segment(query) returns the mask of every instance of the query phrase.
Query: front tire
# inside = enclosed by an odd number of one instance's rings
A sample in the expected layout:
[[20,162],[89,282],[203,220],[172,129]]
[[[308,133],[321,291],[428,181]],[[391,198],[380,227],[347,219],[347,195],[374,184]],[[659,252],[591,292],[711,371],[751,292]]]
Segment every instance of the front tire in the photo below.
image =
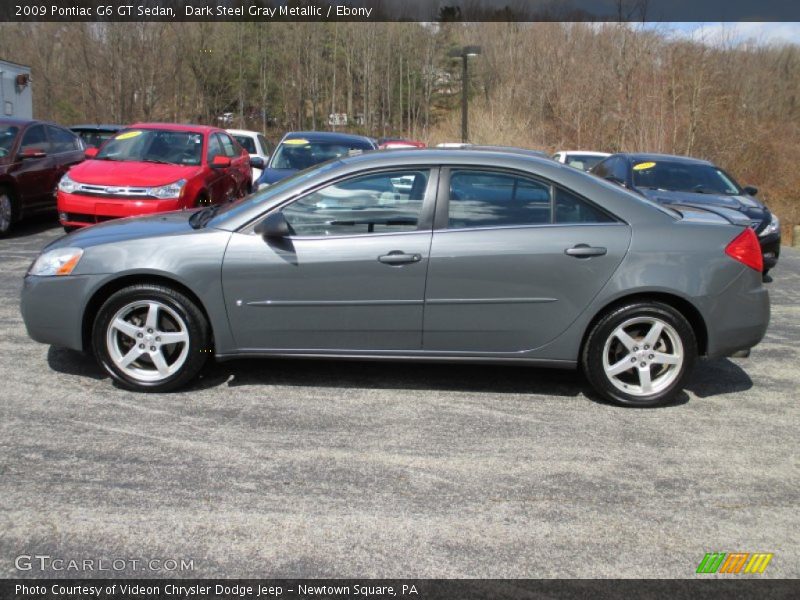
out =
[[10,191],[6,188],[0,187],[0,237],[4,237],[11,231],[13,224],[16,220],[16,203]]
[[681,313],[669,305],[654,301],[632,303],[615,308],[603,316],[591,330],[584,345],[582,364],[585,374],[593,387],[603,398],[624,406],[651,407],[666,404],[682,389],[697,358],[697,341],[692,327]]
[[93,348],[97,361],[122,387],[139,392],[168,392],[184,386],[198,374],[210,354],[210,328],[203,313],[192,300],[172,288],[147,284],[126,287],[110,296],[99,310],[94,322],[92,334]]

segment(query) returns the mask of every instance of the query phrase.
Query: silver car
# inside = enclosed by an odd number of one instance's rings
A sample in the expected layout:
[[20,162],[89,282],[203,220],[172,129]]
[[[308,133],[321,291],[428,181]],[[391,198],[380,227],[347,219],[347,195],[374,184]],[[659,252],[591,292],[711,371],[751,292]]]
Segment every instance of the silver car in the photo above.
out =
[[21,310],[30,336],[40,342],[92,352],[118,384],[137,391],[170,391],[190,383],[211,355],[219,360],[255,356],[312,357],[499,363],[582,369],[597,394],[616,403],[646,407],[667,402],[683,387],[697,358],[744,354],[762,339],[769,321],[769,300],[761,278],[761,255],[757,239],[741,214],[721,208],[663,207],[619,187],[550,160],[512,152],[476,150],[408,150],[338,159],[302,172],[234,204],[103,223],[62,238],[46,247],[25,276]]

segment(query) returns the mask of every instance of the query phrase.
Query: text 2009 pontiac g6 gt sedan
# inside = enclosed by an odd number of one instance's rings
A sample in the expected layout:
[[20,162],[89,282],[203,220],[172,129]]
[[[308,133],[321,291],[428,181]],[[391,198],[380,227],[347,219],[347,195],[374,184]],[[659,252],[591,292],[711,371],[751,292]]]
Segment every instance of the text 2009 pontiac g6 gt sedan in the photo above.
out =
[[741,214],[721,208],[666,208],[585,173],[548,160],[510,152],[466,150],[415,150],[344,158],[304,171],[238,203],[101,224],[62,238],[46,248],[26,275],[21,308],[30,336],[41,342],[91,351],[119,384],[140,391],[167,391],[185,385],[199,372],[210,353],[221,359],[248,356],[347,357],[388,359],[493,362],[581,368],[601,396],[626,405],[649,406],[665,402],[680,390],[698,356],[720,357],[751,348],[761,340],[769,321],[769,301],[761,279],[761,255],[756,237]]

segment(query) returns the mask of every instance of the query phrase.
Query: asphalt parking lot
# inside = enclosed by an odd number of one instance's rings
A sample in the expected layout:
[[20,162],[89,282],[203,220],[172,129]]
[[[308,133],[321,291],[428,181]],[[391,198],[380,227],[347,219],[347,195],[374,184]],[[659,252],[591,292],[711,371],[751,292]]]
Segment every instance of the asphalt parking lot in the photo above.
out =
[[764,577],[800,577],[800,516],[798,375],[800,364],[800,252],[786,247],[769,285],[773,306],[771,329],[749,359],[724,359],[701,362],[680,402],[662,409],[631,410],[600,403],[588,395],[588,384],[575,372],[511,367],[426,365],[307,361],[247,361],[212,365],[194,389],[169,395],[139,395],[115,388],[88,357],[28,340],[17,306],[22,276],[40,248],[62,232],[47,221],[27,224],[0,246],[0,577],[91,576],[91,572],[16,570],[18,555],[44,555],[66,559],[192,559],[192,572],[122,570],[130,576],[237,577],[691,577],[706,552],[774,552]]

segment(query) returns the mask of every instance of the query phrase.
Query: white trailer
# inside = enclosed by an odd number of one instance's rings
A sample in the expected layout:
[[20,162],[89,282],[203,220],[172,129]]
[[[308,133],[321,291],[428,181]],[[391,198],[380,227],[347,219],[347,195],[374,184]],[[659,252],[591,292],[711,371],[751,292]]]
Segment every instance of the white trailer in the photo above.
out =
[[0,118],[9,117],[23,119],[33,119],[33,114],[31,82],[31,71],[29,67],[11,62],[0,60]]

